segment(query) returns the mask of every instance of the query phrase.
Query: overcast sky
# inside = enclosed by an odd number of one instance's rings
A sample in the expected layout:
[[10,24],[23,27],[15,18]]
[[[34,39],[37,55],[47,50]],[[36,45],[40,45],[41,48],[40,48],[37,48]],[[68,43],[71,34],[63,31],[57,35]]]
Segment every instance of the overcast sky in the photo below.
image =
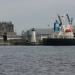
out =
[[[20,34],[22,30],[26,30],[25,31],[33,27],[38,28],[47,28],[49,23],[50,26],[52,26],[55,18],[56,18],[57,14],[63,15],[67,13],[75,19],[75,5],[75,1],[73,0],[0,0],[0,21],[12,21],[13,25],[14,23],[15,31],[19,34]],[[74,24],[75,22],[75,21],[74,19]]]

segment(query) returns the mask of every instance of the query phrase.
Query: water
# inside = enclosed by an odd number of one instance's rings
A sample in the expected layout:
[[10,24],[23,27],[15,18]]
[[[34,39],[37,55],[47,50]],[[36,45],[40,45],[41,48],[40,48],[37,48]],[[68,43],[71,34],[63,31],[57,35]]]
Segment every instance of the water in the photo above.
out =
[[0,46],[0,75],[75,75],[75,47],[73,46]]

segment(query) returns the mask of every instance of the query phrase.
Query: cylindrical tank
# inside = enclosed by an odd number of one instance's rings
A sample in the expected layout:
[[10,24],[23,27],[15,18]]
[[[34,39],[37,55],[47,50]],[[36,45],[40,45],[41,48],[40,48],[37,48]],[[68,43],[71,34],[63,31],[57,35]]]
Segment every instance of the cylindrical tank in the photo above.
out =
[[31,30],[31,42],[32,44],[36,44],[36,32],[34,28]]

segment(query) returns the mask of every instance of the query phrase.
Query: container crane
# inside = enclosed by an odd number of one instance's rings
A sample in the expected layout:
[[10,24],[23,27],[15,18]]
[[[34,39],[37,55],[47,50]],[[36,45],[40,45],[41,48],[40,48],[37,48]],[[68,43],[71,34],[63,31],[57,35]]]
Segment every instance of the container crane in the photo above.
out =
[[70,18],[68,14],[66,14],[69,24],[71,24],[72,26],[73,18]]
[[60,23],[59,24],[60,27],[62,25],[62,21],[60,15],[57,15]]
[[72,26],[73,19],[72,17],[71,20],[71,24]]

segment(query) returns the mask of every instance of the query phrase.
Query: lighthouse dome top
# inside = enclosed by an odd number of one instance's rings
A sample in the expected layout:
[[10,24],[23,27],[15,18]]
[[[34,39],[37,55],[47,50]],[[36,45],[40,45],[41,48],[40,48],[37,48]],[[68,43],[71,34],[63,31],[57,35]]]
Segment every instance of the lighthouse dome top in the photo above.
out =
[[32,31],[35,31],[35,28],[32,28]]

